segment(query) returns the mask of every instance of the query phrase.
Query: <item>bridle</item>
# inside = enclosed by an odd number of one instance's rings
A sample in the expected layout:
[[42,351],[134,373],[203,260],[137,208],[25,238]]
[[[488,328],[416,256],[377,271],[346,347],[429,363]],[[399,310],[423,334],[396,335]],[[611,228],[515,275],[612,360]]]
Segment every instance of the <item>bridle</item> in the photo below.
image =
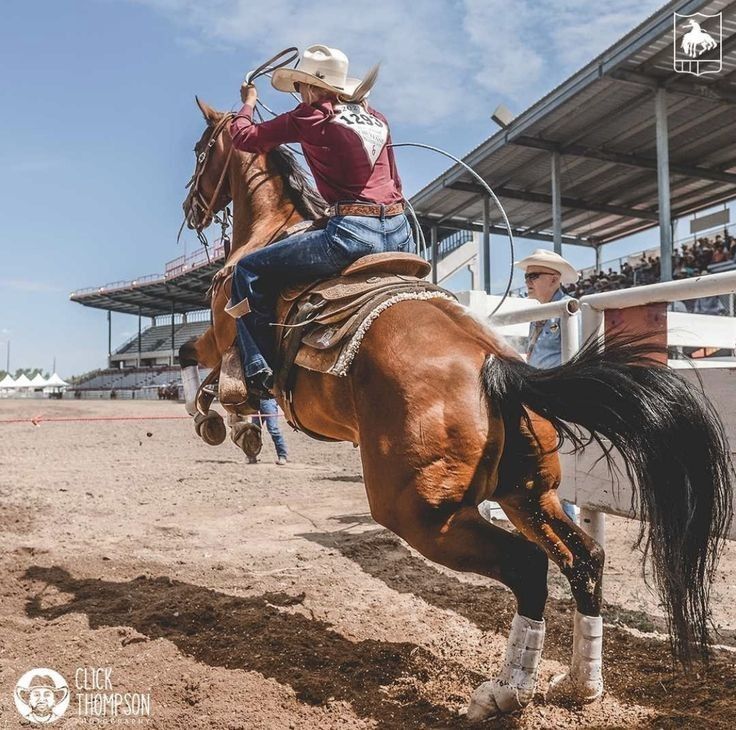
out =
[[[212,128],[204,149],[197,156],[195,170],[186,187],[191,188],[185,202],[185,216],[177,237],[177,243],[186,224],[194,229],[201,244],[205,249],[209,261],[209,244],[203,231],[213,220],[221,225],[223,241],[226,247],[226,258],[229,253],[229,240],[226,235],[228,225],[229,212],[226,206],[220,218],[215,210],[225,179],[234,148],[230,145],[219,179],[209,200],[205,197],[200,189],[200,184],[211,152],[223,131],[237,114],[229,111]],[[298,50],[291,46],[273,57],[246,76],[246,81],[251,84],[256,78],[270,73],[275,69],[288,65],[298,58]]]
[[186,186],[190,190],[186,200],[185,219],[180,230],[187,224],[195,230],[199,239],[203,246],[208,247],[208,242],[203,232],[213,218],[222,223],[217,217],[215,207],[222,189],[234,149],[232,145],[228,151],[219,179],[209,200],[204,196],[200,188],[200,184],[210,158],[210,154],[223,131],[235,116],[234,112],[228,112],[212,128],[204,149],[197,156],[195,169],[191,179]]
[[[223,168],[213,192],[208,201],[200,189],[200,182],[204,175],[212,150],[223,131],[236,114],[230,111],[213,126],[204,149],[197,155],[195,171],[186,186],[190,191],[185,202],[185,218],[179,231],[178,241],[184,226],[188,224],[194,229],[201,244],[205,249],[209,261],[209,243],[203,230],[214,220],[221,226],[221,239],[225,249],[225,260],[230,256],[231,242],[227,232],[233,218],[225,204],[219,217],[215,208],[220,196],[233,152],[234,146],[230,146],[224,162]],[[295,208],[292,204],[292,211],[269,237],[265,245],[273,242],[285,228]],[[253,165],[257,155],[253,155],[246,169]]]
[[[192,187],[187,198],[188,205],[185,211],[185,220],[179,232],[179,236],[185,224],[189,224],[196,232],[199,239],[203,246],[207,247],[208,243],[203,231],[209,224],[212,219],[224,226],[226,221],[218,218],[214,210],[216,204],[223,185],[233,151],[233,145],[229,149],[222,172],[212,195],[208,201],[202,193],[199,186],[206,167],[209,156],[221,133],[236,115],[233,111],[224,115],[212,129],[204,150],[198,154],[194,173],[186,187]],[[247,83],[252,83],[255,79],[276,69],[288,65],[298,58],[298,50],[293,46],[277,54],[246,76]]]

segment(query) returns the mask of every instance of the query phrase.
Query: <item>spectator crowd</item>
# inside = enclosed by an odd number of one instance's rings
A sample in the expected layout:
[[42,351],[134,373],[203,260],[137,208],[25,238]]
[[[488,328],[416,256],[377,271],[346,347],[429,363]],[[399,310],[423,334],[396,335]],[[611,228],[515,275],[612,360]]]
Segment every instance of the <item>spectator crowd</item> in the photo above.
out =
[[[642,255],[639,261],[632,265],[629,261],[623,263],[619,271],[615,271],[610,267],[606,273],[602,270],[584,275],[574,284],[563,288],[566,293],[576,298],[585,295],[647,284],[657,283],[660,279],[660,255],[652,256]],[[732,261],[736,264],[736,237],[725,232],[712,238],[701,237],[689,245],[685,244],[675,250],[673,256],[673,279],[681,279],[708,273],[708,267],[717,264]],[[722,313],[713,311],[708,313]]]

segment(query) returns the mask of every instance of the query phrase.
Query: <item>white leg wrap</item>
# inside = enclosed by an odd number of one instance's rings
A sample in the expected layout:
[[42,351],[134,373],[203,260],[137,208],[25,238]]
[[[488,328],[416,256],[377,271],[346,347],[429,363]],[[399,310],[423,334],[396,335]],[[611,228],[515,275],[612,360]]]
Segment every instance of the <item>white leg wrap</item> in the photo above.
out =
[[190,416],[196,416],[198,412],[196,406],[196,397],[200,384],[200,380],[199,371],[197,366],[189,366],[181,369],[181,375],[184,393],[185,407]]
[[545,621],[537,621],[516,614],[513,618],[504,661],[501,670],[496,678],[480,685],[473,693],[467,715],[468,721],[477,722],[496,714],[511,712],[522,708],[531,702],[536,688],[538,668],[544,641],[545,631]]
[[586,616],[576,611],[574,619],[573,652],[570,671],[566,674],[554,678],[551,683],[550,690],[553,695],[565,695],[581,702],[590,702],[601,696],[604,688],[602,674],[602,638],[603,632],[602,617],[594,617]]

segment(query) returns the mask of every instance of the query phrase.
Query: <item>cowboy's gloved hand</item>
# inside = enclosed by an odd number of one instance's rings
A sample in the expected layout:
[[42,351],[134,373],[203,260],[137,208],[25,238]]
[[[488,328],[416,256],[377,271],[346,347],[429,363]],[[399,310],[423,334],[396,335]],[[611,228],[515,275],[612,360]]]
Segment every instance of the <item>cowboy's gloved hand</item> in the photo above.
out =
[[257,91],[255,85],[244,82],[241,86],[240,92],[241,96],[241,100],[243,104],[247,104],[251,106],[255,106],[257,98]]

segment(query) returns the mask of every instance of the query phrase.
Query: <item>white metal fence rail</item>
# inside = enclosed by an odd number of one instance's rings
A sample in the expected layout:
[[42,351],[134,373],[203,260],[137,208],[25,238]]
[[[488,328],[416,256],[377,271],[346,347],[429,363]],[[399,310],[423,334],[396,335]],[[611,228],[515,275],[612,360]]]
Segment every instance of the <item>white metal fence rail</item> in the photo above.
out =
[[[560,301],[547,304],[534,304],[524,299],[508,299],[501,311],[492,318],[491,323],[507,334],[527,334],[518,327],[530,322],[560,317],[563,362],[568,360],[589,337],[604,335],[604,311],[609,310],[736,293],[736,271],[698,277],[584,296],[579,300]],[[600,543],[605,544],[605,513],[632,517],[631,504],[632,487],[623,477],[615,488],[603,462],[598,459],[601,453],[591,446],[578,456],[562,454],[563,478],[559,495],[577,504],[581,511],[581,525]],[[736,319],[673,312],[668,314],[668,344],[680,346],[736,348]],[[718,405],[726,426],[732,450],[736,451],[736,370],[720,371],[710,369],[701,372],[708,394]],[[499,298],[476,292],[463,292],[458,299],[480,316],[485,317],[493,310]],[[729,536],[736,541],[736,525]]]

